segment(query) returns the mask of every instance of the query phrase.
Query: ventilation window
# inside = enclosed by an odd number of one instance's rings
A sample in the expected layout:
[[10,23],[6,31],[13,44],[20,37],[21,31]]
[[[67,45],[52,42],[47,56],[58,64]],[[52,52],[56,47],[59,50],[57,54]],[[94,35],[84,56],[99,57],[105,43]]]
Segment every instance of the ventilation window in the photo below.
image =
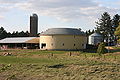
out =
[[75,44],[74,45],[75,47]]

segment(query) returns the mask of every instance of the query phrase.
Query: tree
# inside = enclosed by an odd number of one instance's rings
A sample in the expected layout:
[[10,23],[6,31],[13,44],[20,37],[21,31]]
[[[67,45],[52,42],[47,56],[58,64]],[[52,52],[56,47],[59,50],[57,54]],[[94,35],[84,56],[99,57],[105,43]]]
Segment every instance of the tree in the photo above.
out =
[[[115,35],[114,38],[114,42],[116,45],[117,41],[117,33],[119,30],[115,33],[116,29],[119,25],[120,19],[120,15],[116,14],[116,16],[115,14],[112,20],[112,24]],[[119,33],[118,32],[118,34],[119,34]]]
[[113,36],[114,32],[112,25],[111,21],[112,22],[110,15],[106,12],[104,12],[101,16],[101,20],[100,18],[98,22],[96,22],[97,29],[96,27],[96,32],[98,32],[102,34],[103,35],[103,39],[106,40],[108,40],[108,35]]
[[7,36],[7,34],[6,29],[5,31],[3,27],[1,27],[0,30],[0,39],[6,38]]
[[19,33],[19,37],[28,37],[29,36],[29,32],[27,30],[26,32],[22,31],[20,32]]
[[95,32],[93,28],[92,32],[91,30],[86,31],[86,35],[88,36],[94,33]]
[[29,32],[27,30],[25,33],[26,37],[30,36],[29,35]]
[[118,27],[117,27],[115,32],[114,33],[116,37],[117,35],[117,39],[119,43],[120,41],[120,23]]
[[12,33],[8,32],[2,27],[0,27],[0,39],[2,39],[8,37],[29,37],[29,32],[28,31],[24,32],[24,31],[19,32],[17,31],[13,31]]
[[11,37],[16,37],[16,32],[14,30],[13,33],[12,32]]
[[120,19],[120,15],[116,14],[116,16],[115,14],[112,20],[112,25],[114,28],[114,32],[119,25]]
[[24,32],[24,31],[19,32],[17,31],[13,31],[12,35],[11,33],[11,36],[9,32],[8,36],[9,34],[10,36],[8,37],[29,37],[29,32],[28,31]]
[[97,52],[99,55],[106,53],[105,43],[103,42],[101,42],[98,47]]
[[9,31],[7,34],[7,37],[11,37],[11,33]]

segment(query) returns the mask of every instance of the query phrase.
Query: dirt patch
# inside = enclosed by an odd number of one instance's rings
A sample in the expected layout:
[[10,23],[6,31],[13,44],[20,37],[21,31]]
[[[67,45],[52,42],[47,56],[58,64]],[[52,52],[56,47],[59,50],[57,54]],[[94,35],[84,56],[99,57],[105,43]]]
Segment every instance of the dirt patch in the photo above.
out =
[[80,52],[68,52],[64,54],[67,54],[65,55],[74,56],[79,56],[80,54]]
[[114,50],[114,48],[112,47],[104,47],[107,49]]

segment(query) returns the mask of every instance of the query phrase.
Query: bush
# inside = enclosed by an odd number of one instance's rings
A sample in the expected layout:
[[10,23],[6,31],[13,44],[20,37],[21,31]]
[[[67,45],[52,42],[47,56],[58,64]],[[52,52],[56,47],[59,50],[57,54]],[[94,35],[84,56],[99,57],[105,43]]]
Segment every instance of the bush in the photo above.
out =
[[98,47],[97,52],[99,55],[106,53],[105,43],[103,42],[101,42]]

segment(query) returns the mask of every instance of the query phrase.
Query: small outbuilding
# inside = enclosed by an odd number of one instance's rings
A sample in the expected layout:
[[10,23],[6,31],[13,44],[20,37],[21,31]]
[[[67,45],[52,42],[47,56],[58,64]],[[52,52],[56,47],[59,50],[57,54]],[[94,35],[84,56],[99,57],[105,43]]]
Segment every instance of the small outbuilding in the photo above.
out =
[[15,49],[17,48],[18,49],[28,48],[27,49],[29,48],[32,49],[39,48],[39,37],[10,37],[12,38],[7,38],[0,40],[0,48],[3,49],[12,49],[10,48]]
[[96,33],[94,33],[89,36],[89,39],[88,42],[89,40],[88,44],[95,45],[97,45],[103,41],[103,36],[101,34],[94,32]]
[[53,28],[46,30],[47,31],[41,33],[40,36],[40,49],[43,50],[77,50],[86,49],[87,39],[87,38],[84,32],[83,33],[80,29],[70,28]]

